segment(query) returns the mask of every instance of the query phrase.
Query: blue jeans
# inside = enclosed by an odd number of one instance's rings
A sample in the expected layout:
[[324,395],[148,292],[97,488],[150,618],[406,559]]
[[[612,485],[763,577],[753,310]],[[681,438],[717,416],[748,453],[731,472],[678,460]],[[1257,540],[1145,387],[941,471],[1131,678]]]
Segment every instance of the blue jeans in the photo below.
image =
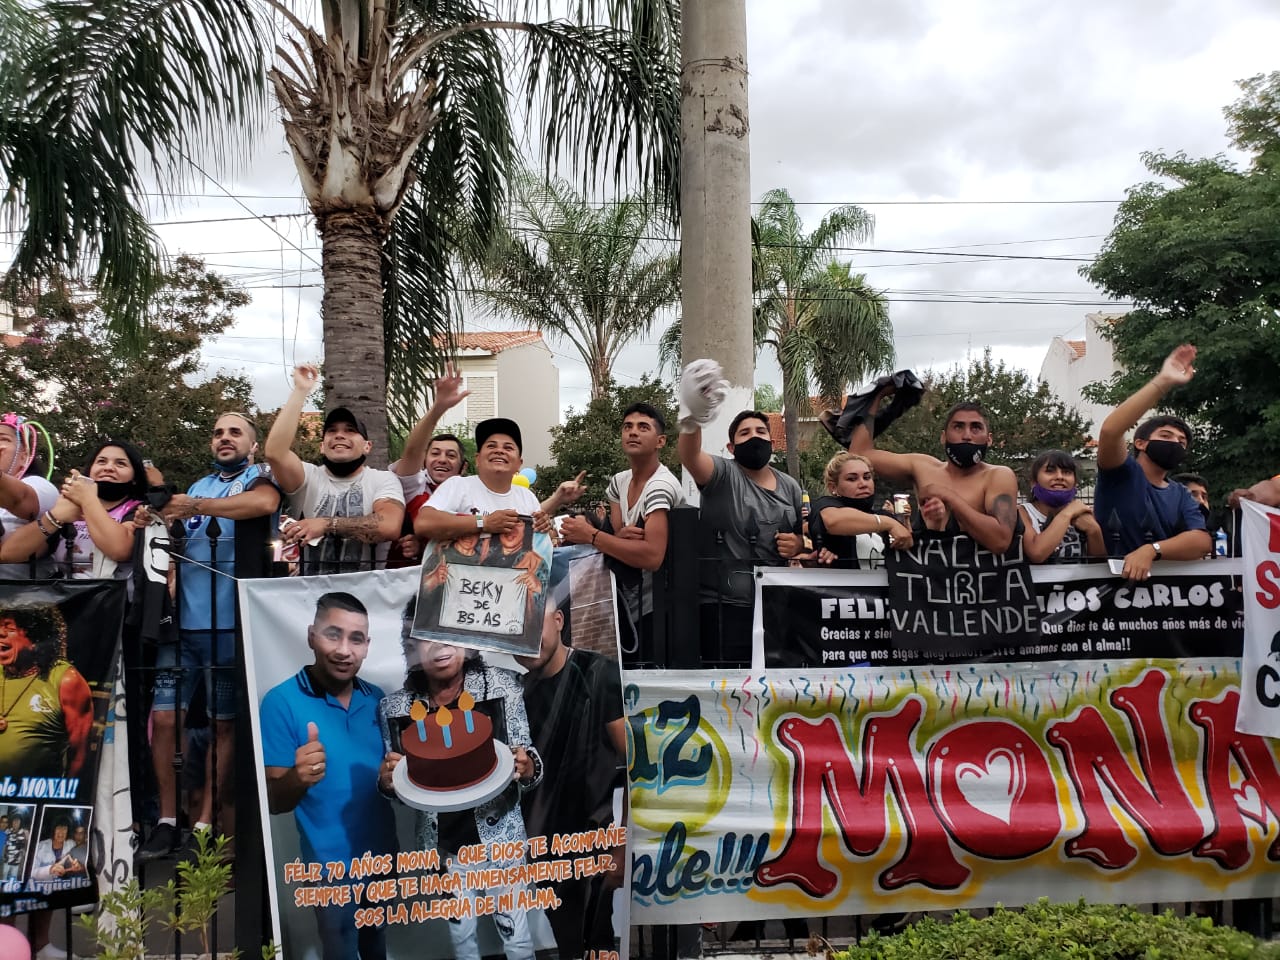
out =
[[386,960],[386,926],[367,927],[357,930],[355,926],[355,906],[342,907],[317,907],[315,910],[323,960]]

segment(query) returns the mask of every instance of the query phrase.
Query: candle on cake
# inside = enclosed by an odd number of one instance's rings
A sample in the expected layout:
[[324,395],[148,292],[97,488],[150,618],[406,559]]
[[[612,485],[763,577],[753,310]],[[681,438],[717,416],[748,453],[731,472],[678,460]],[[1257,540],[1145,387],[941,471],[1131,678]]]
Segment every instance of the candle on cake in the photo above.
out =
[[425,722],[428,712],[422,701],[415,700],[411,706],[409,712],[411,718],[416,724],[418,736],[421,742],[426,742],[427,738],[427,734]]
[[446,749],[452,749],[452,738],[450,729],[450,725],[452,721],[452,712],[446,707],[442,706],[436,713],[436,721],[442,731],[444,744]]
[[467,733],[474,733],[474,725],[472,711],[475,705],[475,699],[469,692],[465,691],[458,698],[457,703],[463,712],[465,726]]

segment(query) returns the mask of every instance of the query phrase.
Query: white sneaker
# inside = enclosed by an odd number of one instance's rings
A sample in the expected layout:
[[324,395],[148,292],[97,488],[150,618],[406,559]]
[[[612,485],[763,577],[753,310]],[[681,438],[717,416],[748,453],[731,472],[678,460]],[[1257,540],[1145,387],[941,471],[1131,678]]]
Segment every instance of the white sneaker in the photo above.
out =
[[70,954],[61,948],[49,943],[35,954],[35,960],[83,960],[75,954]]

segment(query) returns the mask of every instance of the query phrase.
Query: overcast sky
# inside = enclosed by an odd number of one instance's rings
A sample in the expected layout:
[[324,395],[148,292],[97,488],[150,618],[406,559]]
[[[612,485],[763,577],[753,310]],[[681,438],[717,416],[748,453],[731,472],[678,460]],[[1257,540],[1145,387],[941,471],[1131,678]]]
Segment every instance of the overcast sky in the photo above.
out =
[[[1222,108],[1239,95],[1233,81],[1280,67],[1280,6],[1273,0],[1080,0],[1072,4],[995,0],[748,0],[752,197],[777,186],[790,190],[810,227],[835,203],[860,203],[876,216],[875,247],[925,253],[848,253],[855,267],[889,295],[900,366],[947,368],[991,345],[995,356],[1036,373],[1052,336],[1083,336],[1083,317],[1104,299],[1077,275],[1079,261],[1095,254],[1128,187],[1146,178],[1139,156],[1146,149],[1209,155],[1227,151]],[[255,299],[232,332],[205,350],[210,367],[244,371],[255,381],[260,406],[282,402],[292,362],[320,359],[318,247],[282,139],[258,150],[249,164],[191,188],[199,194],[153,212],[156,221],[220,221],[158,228],[171,253],[193,252],[249,289]],[[588,375],[569,347],[555,342],[563,408],[585,404]],[[625,353],[615,375],[626,384],[654,368],[655,336]],[[756,381],[778,383],[776,368],[762,360]],[[1063,259],[992,259],[994,254]],[[509,326],[486,318],[484,328]]]

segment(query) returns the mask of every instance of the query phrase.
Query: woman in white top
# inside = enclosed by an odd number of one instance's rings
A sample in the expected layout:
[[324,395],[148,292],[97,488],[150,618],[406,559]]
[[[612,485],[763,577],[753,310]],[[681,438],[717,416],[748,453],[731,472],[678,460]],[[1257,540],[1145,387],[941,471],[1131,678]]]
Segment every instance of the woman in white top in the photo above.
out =
[[1019,507],[1024,529],[1023,544],[1025,557],[1032,563],[1078,561],[1086,557],[1105,557],[1107,552],[1102,531],[1089,506],[1076,499],[1077,485],[1077,464],[1068,452],[1060,450],[1050,450],[1041,454],[1032,462],[1029,472],[1032,483],[1030,500]]

